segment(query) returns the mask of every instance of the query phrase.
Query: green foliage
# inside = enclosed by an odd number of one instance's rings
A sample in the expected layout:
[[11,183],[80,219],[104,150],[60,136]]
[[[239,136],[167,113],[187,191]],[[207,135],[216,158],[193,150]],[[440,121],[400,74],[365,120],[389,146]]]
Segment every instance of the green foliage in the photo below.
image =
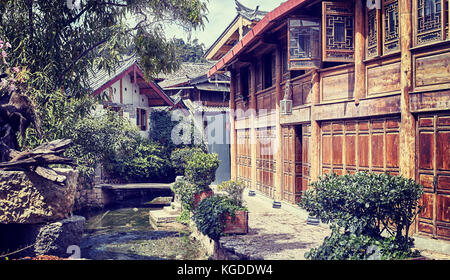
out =
[[133,139],[127,146],[123,146],[121,150],[117,152],[115,158],[111,161],[112,163],[109,169],[110,176],[123,179],[128,182],[142,182],[171,181],[174,177],[174,173],[169,161],[164,152],[164,148],[158,144],[143,138],[138,137]]
[[176,145],[172,138],[172,133],[175,127],[175,126],[179,124],[179,120],[172,120],[172,112],[162,111],[153,111],[150,116],[150,122],[149,137],[152,141],[157,142],[164,146],[169,156],[172,151],[178,148],[192,147],[196,147],[200,148],[204,151],[206,151],[206,146],[201,143],[197,146],[194,137],[199,134],[199,133],[191,123],[190,129],[191,129],[190,139],[189,139],[188,143]]
[[[357,257],[362,255],[352,255],[352,248],[359,244],[363,246],[367,245],[365,237],[373,239],[385,244],[385,240],[381,236],[385,232],[395,241],[396,246],[384,246],[384,248],[406,249],[410,243],[408,236],[409,229],[420,209],[418,202],[423,193],[422,187],[413,180],[387,174],[378,174],[362,172],[356,174],[340,176],[333,174],[328,174],[324,177],[320,177],[319,181],[312,183],[312,188],[304,194],[300,206],[319,218],[324,222],[331,222],[333,233],[324,243],[313,255],[334,259],[341,257],[347,253],[338,251],[345,250],[347,244],[350,258]],[[397,252],[385,251],[384,254],[396,256]],[[337,241],[342,247],[336,246]],[[409,254],[407,250],[404,254]]]
[[243,192],[245,188],[245,187],[244,183],[240,180],[229,180],[231,181],[222,182],[222,184],[218,186],[219,191],[223,191],[227,192],[230,198],[233,202],[234,204],[239,206],[243,206]]
[[74,158],[82,175],[88,183],[92,181],[94,173],[94,169],[98,164],[102,165],[111,178],[122,179],[129,182],[150,181],[160,181],[169,178],[170,181],[174,176],[170,163],[163,151],[163,147],[148,140],[142,138],[135,127],[116,113],[109,112],[105,114],[93,115],[85,117],[74,123],[69,131],[64,137],[72,139],[74,144],[67,152],[67,156]]
[[358,235],[347,232],[343,234],[334,231],[331,235],[325,238],[323,243],[320,247],[311,249],[309,252],[305,253],[305,258],[312,260],[359,260],[370,259],[393,260],[404,259],[418,256],[419,255],[418,251],[412,252],[410,248],[412,247],[412,239],[410,238],[404,242],[399,242],[393,237],[388,238],[368,236],[369,235]]
[[[161,27],[163,22],[168,20],[188,29],[203,27],[207,12],[206,3],[201,0],[168,0],[98,1],[94,0],[80,1],[80,7],[69,7],[68,1],[52,0],[18,1],[0,1],[0,37],[14,47],[8,50],[8,64],[12,67],[19,66],[20,71],[27,74],[24,92],[32,99],[42,120],[42,138],[37,137],[34,129],[29,129],[25,145],[29,148],[35,147],[43,142],[50,141],[70,134],[74,124],[83,118],[92,108],[93,104],[89,100],[90,89],[89,79],[91,73],[101,69],[113,70],[124,55],[136,54],[141,58],[143,70],[148,77],[163,72],[167,73],[174,70],[179,63],[174,44],[166,40]],[[129,17],[136,17],[138,22],[132,26]]]
[[191,158],[187,162],[185,170],[185,176],[188,181],[195,184],[203,189],[207,189],[211,183],[215,180],[215,173],[218,167],[220,162],[217,154],[209,154],[202,152],[198,152],[193,154]]
[[204,152],[204,150],[200,148],[195,147],[193,148],[186,148],[176,149],[172,152],[170,157],[171,161],[176,173],[176,175],[184,175],[186,165],[188,160],[192,157],[194,153],[199,153]]
[[205,47],[203,43],[199,43],[197,38],[196,40],[195,38],[192,42],[186,42],[182,39],[173,39],[172,41],[177,48],[177,52],[183,62],[200,63],[206,62],[206,60],[203,56],[205,51]]
[[137,130],[131,126],[128,122],[113,112],[108,112],[107,114],[99,115],[94,115],[83,118],[77,121],[66,131],[62,137],[72,139],[74,144],[66,153],[66,155],[75,159],[82,176],[90,183],[94,174],[94,168],[100,163],[108,167],[110,161],[123,146],[127,146],[139,136]]
[[234,202],[226,197],[216,195],[203,199],[199,204],[195,210],[193,215],[193,219],[199,231],[208,236],[214,240],[218,240],[222,236],[225,227],[226,219],[226,214],[233,216],[235,215],[235,211],[242,210],[246,210],[240,206],[234,204]]
[[203,189],[199,189],[196,185],[189,182],[184,179],[178,179],[172,186],[174,192],[179,198],[181,202],[182,206],[182,208],[188,211],[192,211],[194,208],[194,195],[199,192]]

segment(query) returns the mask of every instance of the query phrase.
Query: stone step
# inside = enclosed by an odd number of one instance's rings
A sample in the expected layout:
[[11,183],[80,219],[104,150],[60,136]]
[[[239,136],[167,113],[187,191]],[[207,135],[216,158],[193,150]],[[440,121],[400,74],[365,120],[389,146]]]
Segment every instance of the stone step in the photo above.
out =
[[150,222],[151,224],[155,224],[157,225],[161,223],[169,223],[176,222],[177,218],[180,215],[176,214],[170,214],[168,213],[164,210],[153,210],[149,211],[149,216]]
[[172,206],[167,206],[163,207],[163,211],[170,215],[179,215],[181,213],[181,209],[177,207],[170,205]]

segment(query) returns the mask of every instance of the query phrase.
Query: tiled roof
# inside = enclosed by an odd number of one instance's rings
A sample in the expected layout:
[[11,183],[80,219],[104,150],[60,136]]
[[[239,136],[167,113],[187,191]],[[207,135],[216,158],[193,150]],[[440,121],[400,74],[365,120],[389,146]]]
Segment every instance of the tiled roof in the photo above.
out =
[[169,88],[174,86],[183,84],[188,83],[190,79],[206,74],[210,68],[215,64],[213,63],[208,62],[204,63],[183,63],[177,71],[171,74],[162,75],[157,78],[165,79],[161,82],[157,84],[163,88]]
[[127,69],[137,62],[137,58],[134,56],[127,56],[121,61],[117,67],[113,69],[109,72],[105,69],[102,69],[98,71],[94,72],[90,71],[88,83],[89,83],[89,88],[93,91],[95,91],[101,87],[109,81],[115,78]]

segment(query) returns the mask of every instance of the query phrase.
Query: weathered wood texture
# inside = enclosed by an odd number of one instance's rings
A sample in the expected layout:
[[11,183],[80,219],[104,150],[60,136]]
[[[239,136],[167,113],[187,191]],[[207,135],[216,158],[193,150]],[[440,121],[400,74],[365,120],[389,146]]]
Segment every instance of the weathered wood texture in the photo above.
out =
[[244,130],[237,130],[236,135],[237,133],[237,178],[245,183],[249,188],[251,185],[251,153],[250,136],[250,132],[249,128]]
[[416,146],[418,155],[416,180],[424,186],[424,193],[421,202],[425,207],[423,212],[419,216],[417,227],[418,232],[428,235],[435,238],[450,240],[450,113],[444,113],[442,114],[426,114],[418,116]]
[[355,78],[354,67],[349,66],[345,66],[343,69],[323,71],[320,76],[321,78],[321,101],[324,102],[340,100],[351,100],[354,96]]
[[256,130],[257,146],[256,165],[257,163],[256,171],[257,169],[257,189],[266,195],[273,198],[275,197],[275,179],[276,167],[277,163],[275,159],[276,139],[276,132],[275,127],[267,127],[269,128],[258,129]]
[[349,173],[352,174],[359,171],[388,172],[394,175],[399,175],[399,142],[400,122],[399,118],[374,118],[376,119],[323,122],[321,126],[322,144],[321,152],[322,174],[333,172],[340,175]]

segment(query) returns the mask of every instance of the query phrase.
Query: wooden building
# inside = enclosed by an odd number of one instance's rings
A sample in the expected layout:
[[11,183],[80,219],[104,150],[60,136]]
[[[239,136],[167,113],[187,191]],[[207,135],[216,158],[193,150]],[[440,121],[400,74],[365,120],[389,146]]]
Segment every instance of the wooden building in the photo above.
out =
[[185,108],[194,125],[202,134],[203,141],[207,146],[208,152],[218,154],[220,164],[216,172],[214,184],[220,184],[224,181],[230,180],[231,173],[230,168],[230,139],[229,126],[229,108],[230,76],[223,74],[217,74],[212,77],[207,76],[208,71],[214,64],[206,62],[207,63],[183,63],[179,69],[171,74],[159,77],[162,81],[158,83],[171,98],[177,106]]
[[416,223],[416,233],[436,239],[450,241],[450,65],[449,0],[322,1],[314,0],[291,0],[285,2],[262,18],[243,38],[210,69],[209,76],[229,70],[231,74],[230,108],[231,112],[231,178],[239,178],[247,182],[248,186],[276,200],[282,200],[294,204],[299,201],[309,182],[328,172],[346,174],[361,171],[387,172],[415,179],[425,187],[422,202],[426,207]]
[[131,122],[136,124],[142,137],[148,138],[149,129],[150,123],[149,123],[151,111],[157,108],[165,107],[172,109],[177,107],[169,97],[154,81],[150,81],[146,79],[135,56],[126,57],[121,61],[117,67],[109,72],[105,69],[90,74],[89,85],[92,92],[91,96],[101,96],[102,105],[98,107],[109,108],[119,113]]

